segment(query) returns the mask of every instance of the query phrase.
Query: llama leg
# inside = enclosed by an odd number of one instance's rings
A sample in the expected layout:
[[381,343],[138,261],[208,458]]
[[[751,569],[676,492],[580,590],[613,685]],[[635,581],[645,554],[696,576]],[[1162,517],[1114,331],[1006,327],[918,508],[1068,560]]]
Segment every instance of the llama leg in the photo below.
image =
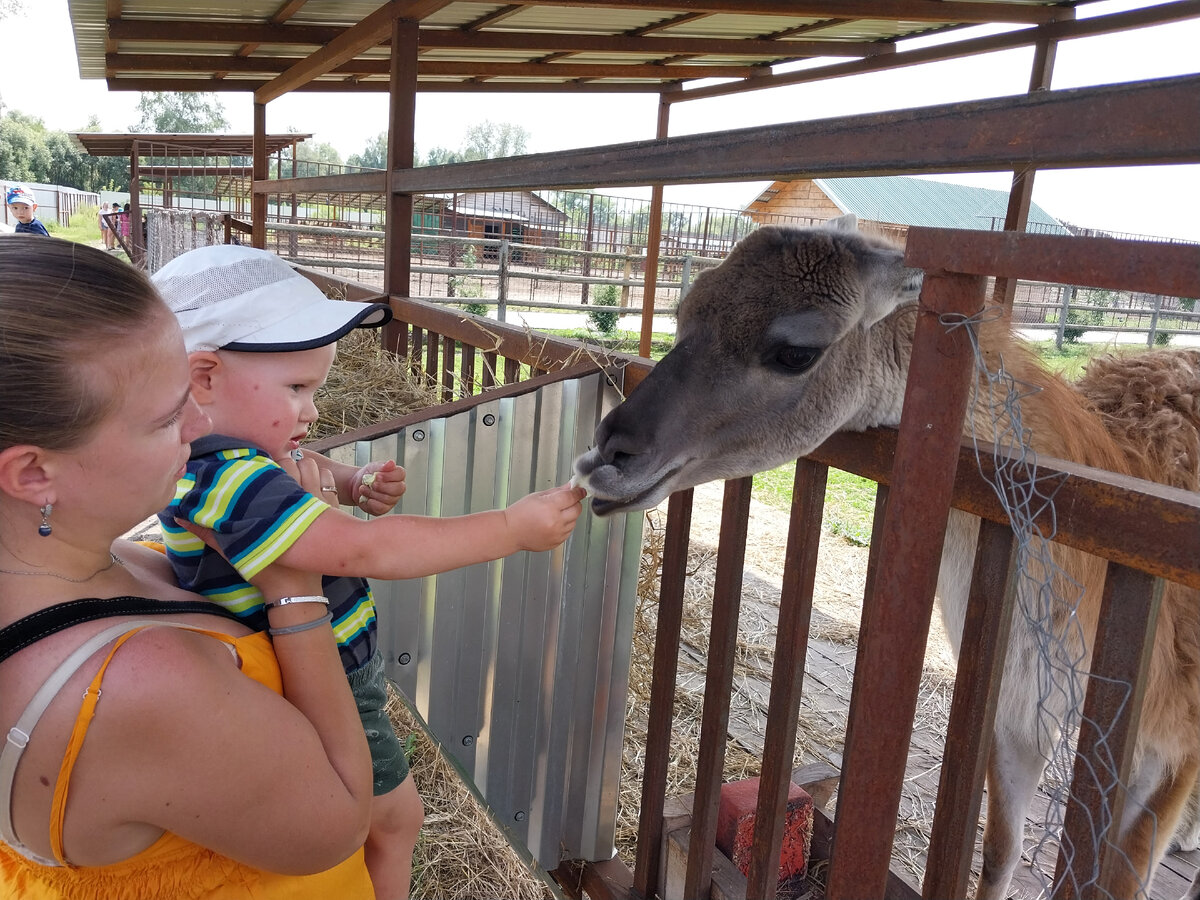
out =
[[1173,843],[1177,849],[1185,852],[1200,849],[1200,778],[1198,778],[1193,788],[1176,831]]
[[[1164,855],[1197,779],[1198,765],[1195,759],[1186,762],[1172,776],[1154,757],[1143,760],[1142,768],[1151,770],[1135,774],[1130,787],[1119,843],[1123,858],[1112,888],[1114,896],[1135,898],[1148,897],[1153,875]],[[1193,891],[1184,896],[1192,898]],[[1193,881],[1193,889],[1199,886]]]
[[988,763],[987,780],[987,811],[983,842],[983,866],[976,893],[976,900],[1004,900],[1021,855],[1025,819],[1046,762],[1037,747],[1021,736],[1002,729],[997,729]]

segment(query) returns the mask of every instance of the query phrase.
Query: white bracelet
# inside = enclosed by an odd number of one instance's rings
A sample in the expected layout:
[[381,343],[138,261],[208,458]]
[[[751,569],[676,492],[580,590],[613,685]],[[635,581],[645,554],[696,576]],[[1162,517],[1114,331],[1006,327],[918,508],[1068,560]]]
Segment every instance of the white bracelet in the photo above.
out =
[[327,597],[319,595],[301,595],[297,596],[286,596],[274,601],[267,602],[264,607],[267,611],[275,608],[298,603],[318,603],[328,606],[330,601]]

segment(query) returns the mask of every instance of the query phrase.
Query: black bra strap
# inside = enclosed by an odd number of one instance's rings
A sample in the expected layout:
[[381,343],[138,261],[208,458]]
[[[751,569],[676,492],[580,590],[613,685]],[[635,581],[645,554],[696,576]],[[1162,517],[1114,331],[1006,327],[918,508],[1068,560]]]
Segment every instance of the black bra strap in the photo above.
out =
[[237,615],[210,601],[192,601],[172,602],[133,596],[122,596],[108,599],[87,598],[57,604],[35,612],[0,629],[0,662],[22,649],[46,637],[80,623],[118,616],[168,615],[190,613],[221,615],[239,622]]

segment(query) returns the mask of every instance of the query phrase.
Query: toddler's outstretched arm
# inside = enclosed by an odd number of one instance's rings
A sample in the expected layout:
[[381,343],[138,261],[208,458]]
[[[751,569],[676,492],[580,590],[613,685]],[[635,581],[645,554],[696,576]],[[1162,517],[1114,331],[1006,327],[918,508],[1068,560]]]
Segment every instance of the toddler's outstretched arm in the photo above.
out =
[[408,515],[392,515],[366,521],[332,509],[319,516],[278,560],[288,566],[324,574],[393,579],[421,577],[507,556],[520,550],[549,550],[566,540],[581,512],[584,490],[565,485],[523,497],[505,509],[446,518]]

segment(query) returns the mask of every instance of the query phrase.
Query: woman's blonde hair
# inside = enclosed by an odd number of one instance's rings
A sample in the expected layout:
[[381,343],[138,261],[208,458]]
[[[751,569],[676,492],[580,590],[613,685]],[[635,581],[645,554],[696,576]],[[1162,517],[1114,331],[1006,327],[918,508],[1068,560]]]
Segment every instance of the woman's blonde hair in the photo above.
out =
[[123,260],[86,245],[35,235],[11,235],[0,238],[0,450],[24,443],[55,450],[71,449],[85,442],[93,428],[106,416],[118,400],[112,379],[102,376],[114,354],[129,354],[133,348],[129,339],[151,332],[169,313],[147,276]]

